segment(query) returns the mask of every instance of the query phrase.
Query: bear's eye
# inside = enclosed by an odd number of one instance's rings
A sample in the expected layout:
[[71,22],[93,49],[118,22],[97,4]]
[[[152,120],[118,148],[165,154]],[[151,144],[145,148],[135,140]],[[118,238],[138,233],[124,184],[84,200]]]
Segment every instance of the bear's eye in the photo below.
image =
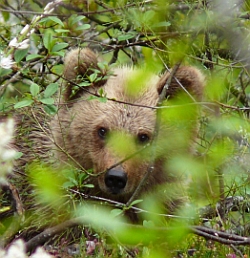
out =
[[98,134],[101,139],[106,139],[108,133],[108,129],[103,127],[100,127],[98,130]]
[[150,138],[150,136],[148,134],[144,133],[140,133],[139,135],[138,133],[137,139],[138,137],[138,142],[142,144],[145,144],[149,142]]

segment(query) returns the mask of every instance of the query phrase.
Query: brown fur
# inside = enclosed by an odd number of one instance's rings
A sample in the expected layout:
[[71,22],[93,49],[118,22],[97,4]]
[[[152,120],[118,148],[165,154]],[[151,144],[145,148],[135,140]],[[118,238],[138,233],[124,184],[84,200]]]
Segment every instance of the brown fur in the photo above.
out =
[[[113,165],[142,148],[145,144],[140,144],[136,142],[141,135],[147,135],[155,144],[156,148],[154,162],[152,163],[152,154],[153,148],[143,151],[113,168],[123,172],[127,175],[127,181],[125,186],[118,194],[113,194],[105,183],[105,173],[92,180],[95,185],[95,194],[120,201],[127,202],[151,165],[154,167],[146,182],[140,191],[140,195],[150,192],[158,186],[176,181],[176,176],[166,171],[165,164],[170,154],[162,147],[157,148],[157,143],[164,141],[166,135],[173,130],[172,125],[160,124],[158,133],[155,137],[156,121],[157,117],[155,109],[146,107],[157,107],[160,93],[171,73],[166,72],[163,76],[151,75],[142,81],[143,86],[135,96],[126,88],[131,80],[137,76],[139,70],[127,67],[121,67],[113,70],[113,74],[109,78],[105,78],[106,71],[102,71],[97,64],[99,58],[89,49],[75,49],[68,53],[65,59],[65,67],[64,76],[67,82],[63,100],[69,105],[61,105],[58,114],[51,124],[52,135],[56,143],[57,157],[63,162],[89,169],[93,168],[95,173],[108,171]],[[203,75],[194,67],[181,67],[177,71],[167,91],[166,98],[173,99],[178,93],[183,91],[180,84],[197,100],[201,99],[203,90],[204,80]],[[129,140],[128,151],[118,151],[98,134],[99,128],[107,128],[110,133],[115,132]],[[93,82],[91,86],[79,89],[76,95],[72,96],[72,89],[79,81],[79,75],[86,80],[93,72],[93,68],[100,71],[101,79],[97,82]],[[88,100],[91,95],[97,93],[101,87],[109,100],[105,104],[96,99]],[[166,201],[169,208],[172,209],[173,199],[171,195]],[[192,125],[195,129],[195,124],[192,120]],[[189,102],[194,102],[190,98]]]

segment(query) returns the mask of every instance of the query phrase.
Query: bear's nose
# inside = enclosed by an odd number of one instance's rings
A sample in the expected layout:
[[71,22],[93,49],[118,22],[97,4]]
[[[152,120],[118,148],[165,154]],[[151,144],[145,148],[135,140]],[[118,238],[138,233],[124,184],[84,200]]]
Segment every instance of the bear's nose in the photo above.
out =
[[115,169],[112,169],[108,170],[105,176],[105,183],[107,187],[112,194],[119,194],[125,188],[127,181],[127,175],[123,170],[117,169],[113,168]]

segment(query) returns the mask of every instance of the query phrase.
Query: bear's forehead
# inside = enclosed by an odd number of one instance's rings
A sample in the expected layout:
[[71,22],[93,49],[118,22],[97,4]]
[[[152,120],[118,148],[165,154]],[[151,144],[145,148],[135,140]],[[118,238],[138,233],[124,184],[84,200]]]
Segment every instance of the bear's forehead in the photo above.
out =
[[107,127],[112,130],[120,130],[135,134],[141,131],[148,131],[150,132],[154,130],[156,118],[156,114],[154,109],[153,109],[125,104],[108,101],[109,102],[103,103],[99,103],[97,111],[96,118],[97,123],[101,126]]
[[146,106],[156,106],[158,99],[158,94],[157,90],[156,85],[159,79],[159,77],[153,74],[147,74],[145,70],[139,69],[135,69],[128,67],[124,67],[122,68],[118,68],[114,70],[113,75],[109,78],[107,82],[104,86],[103,89],[107,96],[109,98],[134,104]]

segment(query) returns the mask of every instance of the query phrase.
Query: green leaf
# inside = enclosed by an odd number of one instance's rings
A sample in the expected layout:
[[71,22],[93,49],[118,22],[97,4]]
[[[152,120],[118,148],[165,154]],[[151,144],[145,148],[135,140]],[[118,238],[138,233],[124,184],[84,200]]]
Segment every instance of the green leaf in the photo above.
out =
[[119,230],[123,231],[125,228],[124,218],[120,216],[119,217],[115,217],[111,214],[109,209],[100,205],[99,206],[95,205],[84,204],[84,206],[79,206],[75,213],[75,216],[84,218],[84,223],[89,223],[95,228],[106,228],[104,229],[108,231],[111,230]]
[[32,96],[35,97],[37,96],[40,91],[40,88],[37,84],[33,83],[30,87],[30,91]]
[[60,206],[64,201],[63,197],[64,193],[61,187],[62,186],[64,182],[64,178],[57,172],[52,168],[48,166],[42,164],[32,163],[32,164],[28,166],[27,170],[29,174],[32,181],[30,182],[34,185],[36,193],[37,193],[36,197],[39,198],[38,201],[44,203],[51,205],[54,205],[54,207],[60,207]]
[[56,23],[62,25],[60,26],[64,27],[64,24],[58,17],[54,16],[50,16],[48,17],[47,18],[47,19],[52,21]]
[[64,24],[58,17],[54,16],[48,16],[50,17],[46,17],[40,20],[40,23],[45,23],[51,21],[56,23],[57,24],[62,25],[60,26],[64,27]]
[[28,51],[28,49],[19,49],[15,51],[14,56],[15,61],[18,63],[27,55]]
[[66,33],[71,31],[67,29],[66,29],[55,29],[55,32],[58,33]]
[[150,22],[154,21],[154,19],[156,15],[156,11],[152,10],[149,10],[145,12],[143,16],[143,22]]
[[94,185],[92,184],[85,184],[84,187],[89,188],[94,188]]
[[94,82],[95,81],[97,77],[97,73],[94,73],[90,75],[89,78],[90,82]]
[[98,100],[102,103],[106,103],[107,102],[107,98],[105,97],[104,97],[91,96],[87,99],[90,100]]
[[22,101],[21,101],[15,104],[14,107],[16,109],[24,107],[29,106],[32,104],[33,104],[34,101],[32,100],[24,100]]
[[61,74],[63,71],[63,65],[61,64],[57,65],[54,65],[51,69],[52,72],[57,74]]
[[26,57],[26,61],[27,61],[38,58],[42,58],[44,56],[37,54],[31,54]]
[[105,93],[103,89],[104,88],[100,88],[98,92],[101,97],[103,97]]
[[64,51],[60,51],[58,52],[51,52],[49,53],[53,56],[59,56],[64,57],[65,56],[65,52]]
[[171,23],[166,21],[162,21],[164,22],[160,22],[152,25],[152,28],[163,27],[167,27],[171,25]]
[[14,159],[18,159],[23,156],[23,153],[21,152],[16,152]]
[[85,18],[85,16],[80,16],[82,15],[78,16],[74,15],[73,17],[72,15],[72,22],[71,23],[72,25],[76,23]]
[[79,83],[77,88],[78,90],[78,87],[86,87],[91,86],[91,82],[83,82]]
[[140,200],[135,200],[129,205],[132,206],[142,202],[144,200],[138,199]]
[[59,87],[57,83],[52,83],[48,85],[44,92],[44,97],[45,99],[50,97],[57,92],[58,88]]
[[54,99],[52,98],[43,98],[45,99],[40,99],[40,100],[43,104],[50,105],[54,104]]
[[76,186],[74,185],[77,185],[72,182],[68,181],[64,183],[62,187],[66,189],[70,188]]
[[53,115],[57,113],[57,107],[54,105],[46,105],[45,107],[44,105],[44,109],[47,114],[52,115]]
[[45,31],[43,39],[43,42],[46,49],[47,49],[50,53],[55,43],[53,40],[52,33],[53,32],[51,32],[47,30],[48,31]]
[[76,31],[81,30],[85,30],[90,28],[91,27],[90,24],[86,24],[79,26],[74,30],[78,30]]
[[111,211],[111,215],[114,217],[116,217],[122,214],[123,212],[123,210],[119,209],[112,209]]
[[7,75],[12,73],[12,69],[5,69],[0,67],[0,77]]
[[153,228],[154,227],[156,226],[154,225],[153,221],[149,221],[145,220],[143,222],[143,226],[148,228],[149,227]]
[[5,22],[9,20],[10,16],[10,14],[11,13],[7,12],[2,11],[1,14],[2,12],[2,17],[3,17]]
[[100,69],[103,70],[107,69],[108,66],[107,63],[102,62],[98,62],[97,64]]
[[52,49],[52,52],[56,52],[67,47],[68,45],[68,43],[58,43],[54,45]]

